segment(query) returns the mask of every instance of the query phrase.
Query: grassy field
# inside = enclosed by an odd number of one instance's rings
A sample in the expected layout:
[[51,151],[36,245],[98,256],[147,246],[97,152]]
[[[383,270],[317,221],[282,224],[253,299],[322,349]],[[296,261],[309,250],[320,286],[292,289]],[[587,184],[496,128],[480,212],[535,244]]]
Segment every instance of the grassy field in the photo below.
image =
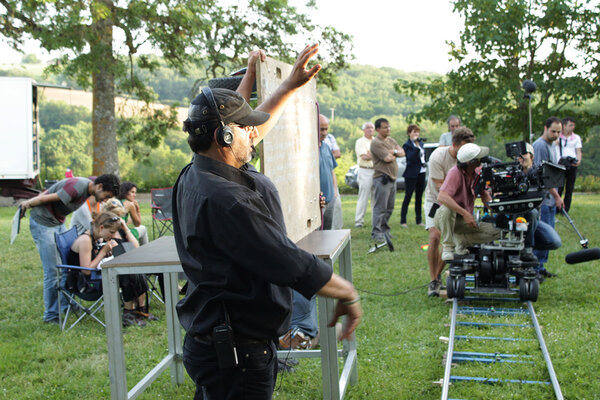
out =
[[[367,256],[370,228],[352,229],[352,259],[355,286],[360,289],[365,316],[357,331],[359,366],[359,383],[348,390],[347,399],[438,399],[442,389],[431,384],[444,376],[442,358],[447,346],[437,338],[448,335],[449,307],[442,299],[426,297],[426,285],[429,281],[425,253],[420,247],[427,242],[426,231],[414,225],[412,209],[409,213],[409,227],[404,229],[399,226],[399,205],[403,197],[399,191],[391,226],[397,252],[391,253],[384,249]],[[0,208],[0,241],[3,245],[0,259],[0,399],[108,399],[110,395],[105,332],[100,325],[87,322],[63,334],[57,326],[42,323],[42,267],[25,219],[21,233],[13,246],[9,245],[10,223],[16,208]],[[600,295],[597,289],[600,261],[572,266],[564,264],[564,255],[579,249],[578,238],[562,216],[556,228],[563,239],[563,247],[551,253],[548,269],[560,276],[542,283],[539,299],[535,306],[563,393],[567,399],[600,399],[600,383],[597,379],[600,361]],[[166,354],[167,343],[164,311],[154,303],[152,310],[161,319],[143,328],[128,327],[124,335],[129,388],[142,377]],[[296,373],[280,375],[274,399],[321,399],[320,361],[303,359]],[[530,399],[553,399],[551,387],[506,384],[494,386],[471,386],[455,391],[465,398]],[[592,246],[600,246],[600,195],[576,195],[571,213],[580,231],[586,235]],[[495,365],[473,373],[469,367],[461,367],[460,375],[474,374],[499,378],[548,379],[542,367],[522,365],[508,367]],[[194,387],[189,379],[180,387],[173,387],[166,372],[147,389],[140,399],[187,399],[193,396]],[[345,227],[352,227],[356,196],[343,196]],[[501,344],[486,344],[485,350],[502,352],[519,351]],[[149,204],[142,204],[145,225],[151,227]]]

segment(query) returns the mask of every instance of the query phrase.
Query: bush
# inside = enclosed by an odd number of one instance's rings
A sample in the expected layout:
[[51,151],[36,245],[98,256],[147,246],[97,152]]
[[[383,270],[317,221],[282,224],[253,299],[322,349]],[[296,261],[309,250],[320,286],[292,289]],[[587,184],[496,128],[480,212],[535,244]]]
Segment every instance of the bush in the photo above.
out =
[[576,179],[574,191],[579,192],[600,192],[600,177],[589,175],[584,177],[580,176]]

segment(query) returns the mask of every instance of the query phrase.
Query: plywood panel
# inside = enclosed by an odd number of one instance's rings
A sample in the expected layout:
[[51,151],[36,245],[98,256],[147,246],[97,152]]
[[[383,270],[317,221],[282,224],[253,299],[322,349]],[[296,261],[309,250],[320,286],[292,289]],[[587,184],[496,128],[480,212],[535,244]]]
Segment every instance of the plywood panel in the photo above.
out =
[[[316,102],[316,81],[312,80],[295,93],[293,98],[289,100],[283,113],[273,130],[266,136],[262,143],[261,171],[273,181],[279,192],[289,238],[296,242],[321,226],[321,216],[318,197],[320,191],[318,149],[318,116]],[[292,66],[268,57],[264,63],[258,63],[257,76],[257,88],[259,104],[271,95],[284,79],[290,74]]]

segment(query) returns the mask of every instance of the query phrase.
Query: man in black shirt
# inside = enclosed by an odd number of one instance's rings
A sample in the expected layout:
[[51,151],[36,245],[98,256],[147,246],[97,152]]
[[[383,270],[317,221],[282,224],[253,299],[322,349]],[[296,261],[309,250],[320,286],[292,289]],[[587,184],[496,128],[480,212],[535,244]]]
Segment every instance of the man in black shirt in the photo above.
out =
[[349,322],[341,337],[348,338],[359,323],[362,312],[356,292],[350,283],[333,273],[329,265],[296,247],[287,237],[284,230],[274,219],[256,188],[253,178],[239,168],[251,159],[254,141],[260,140],[276,122],[286,102],[296,90],[312,79],[320,69],[319,64],[307,70],[306,65],[318,50],[318,44],[305,48],[299,56],[290,75],[271,96],[254,112],[240,94],[224,89],[204,90],[192,103],[184,128],[189,133],[188,142],[195,155],[193,162],[183,170],[174,188],[174,233],[179,256],[190,284],[186,297],[177,307],[180,320],[187,333],[184,345],[184,365],[197,386],[196,399],[271,399],[276,375],[276,349],[273,341],[289,327],[292,288],[308,298],[315,294],[339,299],[333,323],[342,315],[348,315]]

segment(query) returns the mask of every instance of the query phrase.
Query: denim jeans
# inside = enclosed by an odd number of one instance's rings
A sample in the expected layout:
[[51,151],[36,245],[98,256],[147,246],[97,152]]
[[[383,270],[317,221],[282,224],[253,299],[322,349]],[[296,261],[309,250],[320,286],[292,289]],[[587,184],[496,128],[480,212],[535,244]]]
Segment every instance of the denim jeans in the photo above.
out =
[[317,309],[316,304],[316,296],[314,296],[309,300],[299,293],[294,290],[293,293],[293,307],[292,316],[290,324],[290,329],[298,328],[304,333],[314,338],[318,333]]
[[[67,230],[64,224],[54,227],[48,227],[40,224],[30,217],[30,231],[37,248],[42,264],[44,277],[43,282],[44,313],[43,317],[44,321],[49,321],[58,318],[58,309],[57,280],[58,274],[56,265],[60,263],[60,259],[55,240],[54,233],[61,233]],[[61,309],[65,313],[68,305],[67,298],[63,295],[61,298]],[[62,274],[62,280],[63,284],[66,280],[66,274]]]
[[556,248],[560,247],[561,243],[560,238],[554,229],[555,221],[556,207],[551,206],[542,205],[540,209],[540,217],[534,238],[534,253],[538,259],[539,263],[538,270],[544,270],[544,264],[548,261],[549,251],[552,245],[557,246]]

